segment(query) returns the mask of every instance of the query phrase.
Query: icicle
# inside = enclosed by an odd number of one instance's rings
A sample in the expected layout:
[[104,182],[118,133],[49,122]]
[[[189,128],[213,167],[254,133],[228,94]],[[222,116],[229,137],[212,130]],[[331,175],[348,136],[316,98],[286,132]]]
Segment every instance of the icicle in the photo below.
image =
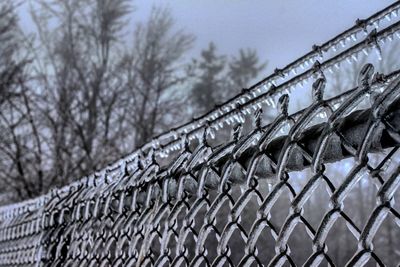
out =
[[385,17],[388,22],[392,21],[391,20],[391,14],[390,13],[385,16]]
[[271,98],[271,103],[273,108],[276,108],[276,105],[274,100],[272,99]]
[[210,139],[215,139],[215,134],[213,130],[211,130],[211,127],[208,132],[208,135],[212,138]]
[[379,19],[375,21],[374,20],[373,24],[375,28],[379,28]]
[[268,97],[266,100],[266,102],[268,106],[272,106],[272,102],[273,102],[271,99],[271,97]]
[[351,34],[351,37],[354,42],[358,41],[357,40],[357,33],[353,33],[355,34]]
[[381,61],[382,59],[382,52],[380,47],[378,46],[380,45],[376,45],[375,47],[375,51],[378,57],[378,60]]
[[356,54],[352,54],[351,56],[354,61],[357,62],[358,62],[358,58],[357,58]]
[[350,59],[350,57],[346,57],[346,61],[351,65],[352,63]]
[[397,9],[393,11],[392,10],[392,14],[394,17],[398,17],[398,9]]
[[339,62],[335,62],[337,63],[334,63],[334,67],[339,70],[340,69],[340,65]]
[[233,118],[236,122],[240,123],[240,119],[238,114],[234,114],[233,117]]
[[333,45],[332,48],[334,52],[337,52],[337,48],[336,45]]
[[369,54],[366,48],[363,48],[362,51],[367,57]]
[[264,103],[268,106],[272,106],[271,105],[269,98],[270,97],[268,97],[264,99]]
[[346,44],[344,39],[342,39],[341,41],[340,39],[340,43],[343,49],[344,47],[345,49]]

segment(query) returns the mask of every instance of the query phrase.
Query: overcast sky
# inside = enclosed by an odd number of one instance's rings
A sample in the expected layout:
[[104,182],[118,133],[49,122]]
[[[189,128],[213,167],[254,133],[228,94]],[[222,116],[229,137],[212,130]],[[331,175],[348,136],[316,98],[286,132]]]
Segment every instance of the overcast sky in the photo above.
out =
[[[257,50],[261,59],[269,61],[268,70],[283,66],[310,50],[313,44],[319,44],[353,25],[357,18],[364,18],[394,2],[393,0],[279,0],[272,1],[262,0],[133,0],[136,10],[132,15],[131,21],[132,27],[136,22],[146,20],[153,5],[166,5],[170,7],[178,25],[197,36],[195,46],[192,51],[193,56],[198,55],[200,50],[206,47],[210,41],[214,41],[217,45],[219,52],[227,54],[234,54],[241,48],[253,48]],[[22,26],[28,31],[32,25],[25,10],[21,10]]]

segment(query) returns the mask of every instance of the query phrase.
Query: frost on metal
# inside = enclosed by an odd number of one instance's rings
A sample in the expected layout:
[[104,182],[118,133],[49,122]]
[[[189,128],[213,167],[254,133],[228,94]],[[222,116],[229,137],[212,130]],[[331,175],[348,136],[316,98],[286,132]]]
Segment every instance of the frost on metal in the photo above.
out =
[[[393,218],[395,227],[400,227],[400,215],[393,200],[400,184],[399,148],[400,142],[400,70],[385,76],[375,74],[373,65],[367,64],[360,70],[357,87],[331,99],[324,99],[324,89],[329,80],[324,76],[324,71],[333,71],[343,60],[357,60],[357,54],[376,50],[380,56],[380,43],[392,40],[400,28],[399,21],[381,30],[379,24],[383,20],[391,21],[397,15],[400,4],[396,3],[365,20],[358,20],[356,25],[323,45],[313,47],[313,51],[283,69],[276,69],[274,74],[204,116],[158,137],[138,151],[110,167],[63,188],[53,190],[40,198],[0,208],[0,266],[281,266],[286,265],[325,266],[362,266],[368,263],[385,264],[374,243],[385,220]],[[348,201],[364,201],[350,196],[356,187],[371,180],[375,187],[374,203],[361,223],[353,217],[354,211],[346,209]],[[309,107],[294,114],[288,114],[291,87],[312,79],[313,83],[309,90],[313,100]],[[342,244],[350,254],[343,263],[334,255],[341,248],[330,245],[340,220],[345,226],[343,237],[350,242]],[[217,147],[210,145],[209,139],[226,124],[234,125],[231,138]],[[262,105],[275,106],[278,114],[274,120],[262,123]],[[252,114],[254,109],[252,130],[242,135],[246,115]],[[337,51],[338,47],[348,48],[320,63],[327,52]],[[331,172],[336,161],[341,165],[341,172]],[[310,207],[310,199],[318,197],[319,205]],[[358,34],[366,32],[365,40],[359,40]],[[189,144],[196,139],[197,147],[193,149]],[[170,158],[168,165],[161,162],[166,156]],[[305,231],[304,236],[298,233],[299,226]],[[277,85],[278,77],[284,78],[284,82]],[[369,103],[367,108],[358,108],[365,102]],[[171,160],[170,152],[178,151]],[[277,203],[286,201],[286,206]]]

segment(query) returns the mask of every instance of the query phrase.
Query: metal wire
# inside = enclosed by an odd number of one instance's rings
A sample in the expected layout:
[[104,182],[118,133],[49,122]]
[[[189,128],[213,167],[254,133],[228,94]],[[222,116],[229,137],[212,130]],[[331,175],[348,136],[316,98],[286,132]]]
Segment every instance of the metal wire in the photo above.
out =
[[[260,112],[256,114],[254,131],[240,138],[241,124],[234,128],[233,139],[224,146],[216,148],[210,147],[205,139],[192,153],[187,145],[169,166],[160,167],[154,157],[144,165],[133,171],[121,169],[119,179],[106,183],[97,184],[94,178],[65,190],[53,190],[35,206],[26,204],[8,208],[15,211],[11,214],[2,213],[0,228],[0,266],[205,266],[236,266],[267,265],[272,266],[295,265],[288,242],[297,224],[304,224],[312,240],[312,251],[305,266],[318,266],[324,260],[331,266],[336,265],[327,250],[327,238],[336,221],[340,218],[346,221],[348,227],[358,240],[359,245],[347,266],[363,266],[371,257],[383,267],[381,259],[375,254],[372,243],[380,226],[389,213],[400,219],[393,205],[393,197],[400,184],[400,165],[384,180],[380,174],[386,162],[394,158],[400,143],[400,129],[393,128],[400,101],[400,77],[391,75],[386,80],[372,83],[373,66],[368,64],[361,70],[359,87],[345,97],[337,108],[332,107],[332,100],[323,100],[324,79],[318,79],[313,86],[314,103],[296,116],[289,116],[287,112],[289,98],[286,94],[280,98],[280,114],[273,122],[264,128],[260,126]],[[378,178],[377,205],[367,220],[364,228],[360,229],[343,208],[343,203],[351,190],[365,175]],[[335,187],[325,172],[325,163],[330,144],[336,138],[355,161],[353,166],[339,186]],[[358,112],[354,110],[363,98],[368,98],[377,87],[384,87],[383,91],[372,103],[371,108],[365,111],[368,116],[360,142],[355,146],[343,134],[343,124]],[[326,183],[330,196],[329,200],[331,208],[326,211],[316,230],[303,215],[304,207],[320,183]],[[302,189],[296,192],[290,173],[296,153],[307,159],[311,175]],[[323,110],[330,114],[323,126],[316,146],[310,150],[304,140],[311,129],[308,124]],[[262,262],[257,247],[259,238],[268,228],[275,238],[275,256],[268,262]],[[290,192],[291,200],[288,215],[281,225],[276,225],[271,218],[271,212],[280,197],[286,191]],[[379,150],[375,136],[391,136],[391,142],[385,139],[386,147],[394,147],[375,169],[369,164],[368,155],[372,149]],[[260,187],[260,167],[266,166],[262,160],[267,160],[272,169],[273,186],[269,192],[263,193]],[[253,197],[258,201],[257,215],[249,228],[245,228],[242,218],[244,212]],[[276,134],[283,125],[288,123],[291,127],[276,158],[270,145],[277,140]],[[235,247],[235,257],[241,256],[239,261],[232,260],[232,241],[238,238],[242,238],[242,246]],[[220,212],[226,204],[230,207],[225,221],[220,221]],[[211,258],[209,250],[216,247],[216,253]],[[241,187],[240,193],[235,196],[235,187]],[[212,237],[216,238],[214,245],[207,240]]]
[[[207,139],[214,121],[203,118],[193,123],[194,128],[167,146],[175,146],[179,140],[180,153],[165,167],[157,161],[157,149],[150,150],[145,159],[124,160],[112,168],[92,175],[61,189],[55,189],[39,198],[0,208],[0,266],[270,266],[296,265],[315,266],[324,265],[337,266],[341,264],[329,251],[329,241],[339,220],[345,221],[346,229],[352,233],[358,245],[347,260],[347,266],[363,266],[372,261],[384,267],[384,260],[373,245],[381,225],[390,214],[400,227],[400,215],[395,206],[394,197],[400,184],[400,167],[398,162],[400,139],[400,70],[376,80],[373,67],[370,63],[361,68],[357,87],[331,99],[324,100],[324,87],[330,81],[318,72],[334,67],[338,62],[367,49],[378,49],[380,42],[395,34],[400,27],[399,21],[380,31],[369,34],[366,40],[353,46],[309,70],[286,81],[272,90],[254,96],[232,109],[219,114],[214,123],[226,115],[236,122],[231,139],[216,147],[211,146]],[[370,178],[378,189],[375,196],[376,204],[362,227],[344,207],[346,201],[354,200],[349,197],[356,186]],[[241,111],[257,106],[276,93],[280,95],[277,105],[279,115],[264,128],[261,123],[262,110],[256,109],[252,131],[242,135],[242,119],[234,117]],[[309,107],[295,114],[288,114],[289,95],[281,93],[294,84],[313,77],[317,68],[319,77],[310,89],[314,100]],[[400,6],[399,2],[354,27],[328,43],[314,49],[317,54],[327,50],[355,33],[397,11]],[[310,218],[306,208],[312,197],[321,193],[316,190],[321,185],[326,186],[328,207],[319,218]],[[290,243],[296,236],[296,227],[302,223],[311,241],[305,262],[297,262],[296,247]],[[333,178],[326,165],[346,158],[352,159],[349,169],[344,169]],[[279,223],[275,210],[284,196],[289,197],[286,215]],[[193,151],[189,148],[191,132],[200,136],[199,144]],[[297,184],[295,172],[302,170],[305,182],[301,185]],[[386,154],[374,165],[370,157],[378,152]],[[369,108],[359,109],[362,102],[370,102]],[[287,68],[296,67],[304,61],[298,60]],[[267,231],[273,238],[268,243],[265,238]],[[290,128],[285,134],[279,134],[284,128]],[[286,70],[278,70],[280,74],[288,74]]]
[[[242,109],[259,106],[261,102],[274,106],[273,96],[288,92],[295,86],[305,82],[317,71],[322,71],[325,69],[329,71],[334,71],[342,61],[355,61],[360,53],[370,53],[370,47],[380,52],[380,44],[400,37],[399,30],[400,26],[399,23],[393,23],[397,20],[400,7],[400,2],[395,3],[363,20],[357,20],[355,25],[320,46],[313,46],[313,50],[281,69],[277,69],[274,73],[247,89],[240,94],[227,101],[206,114],[189,122],[153,138],[153,140],[120,160],[102,170],[98,171],[99,175],[104,176],[105,172],[117,174],[121,167],[135,165],[141,152],[157,147],[156,153],[162,156],[166,156],[173,151],[179,150],[180,136],[185,135],[191,140],[200,137],[204,127],[210,125],[218,129],[222,127],[225,123],[233,120],[234,115],[237,111],[238,104]],[[384,29],[377,33],[376,31],[382,27],[384,20],[394,24],[388,28]],[[318,61],[329,55],[333,53],[332,57],[321,64]],[[367,36],[365,40],[357,41],[363,39],[357,35],[364,32]],[[278,82],[285,82],[279,86]],[[340,53],[340,48],[345,49]],[[292,79],[291,75],[296,75]],[[349,44],[354,46],[348,47]],[[372,26],[372,30],[368,31]]]

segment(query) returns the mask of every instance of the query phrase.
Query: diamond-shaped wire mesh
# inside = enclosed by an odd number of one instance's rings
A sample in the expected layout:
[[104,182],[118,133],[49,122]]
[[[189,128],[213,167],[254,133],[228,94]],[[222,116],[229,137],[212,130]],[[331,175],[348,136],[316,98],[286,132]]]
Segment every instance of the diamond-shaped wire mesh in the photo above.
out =
[[[256,108],[253,128],[249,133],[241,135],[243,121],[240,108],[236,109],[233,117],[236,121],[231,139],[218,146],[209,144],[210,125],[206,125],[196,147],[191,147],[188,136],[182,136],[180,150],[168,164],[161,164],[154,149],[133,165],[122,165],[116,178],[103,171],[102,176],[94,175],[62,189],[56,189],[37,199],[2,208],[0,216],[0,266],[281,266],[294,265],[317,266],[362,266],[367,264],[394,265],[400,262],[399,240],[393,238],[392,232],[400,233],[400,207],[395,201],[400,183],[400,76],[398,71],[386,76],[376,75],[372,64],[367,64],[360,71],[357,87],[329,100],[324,100],[324,89],[327,82],[322,72],[313,70],[318,78],[312,85],[313,102],[309,107],[295,114],[288,115],[289,95],[281,95],[277,104],[279,113],[273,121],[262,127],[262,111]],[[370,103],[368,108],[358,108],[364,102]],[[366,44],[372,47],[377,44],[368,39]]]

